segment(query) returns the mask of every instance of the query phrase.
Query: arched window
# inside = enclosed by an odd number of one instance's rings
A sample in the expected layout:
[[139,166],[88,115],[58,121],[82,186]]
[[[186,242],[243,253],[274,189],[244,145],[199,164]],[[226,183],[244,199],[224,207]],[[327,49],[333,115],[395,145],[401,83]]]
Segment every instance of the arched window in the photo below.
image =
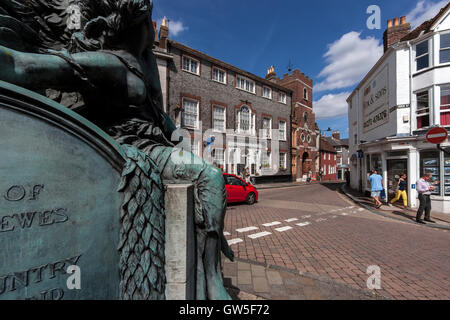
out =
[[308,92],[306,88],[304,88],[303,91],[304,99],[308,100]]
[[237,126],[238,132],[248,134],[253,134],[255,129],[255,115],[253,114],[248,106],[243,106],[238,110],[237,115]]
[[309,122],[308,121],[308,113],[306,112],[304,112],[303,117],[305,123]]

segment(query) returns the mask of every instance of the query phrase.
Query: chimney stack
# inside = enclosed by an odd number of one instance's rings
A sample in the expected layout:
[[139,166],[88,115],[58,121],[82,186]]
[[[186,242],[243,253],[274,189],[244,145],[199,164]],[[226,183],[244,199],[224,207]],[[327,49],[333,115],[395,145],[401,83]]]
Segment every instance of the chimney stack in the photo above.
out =
[[169,34],[169,30],[168,26],[167,19],[168,18],[164,17],[160,28],[159,37],[159,44],[160,48],[165,49],[167,49],[167,45]]
[[269,68],[267,72],[267,74],[265,78],[270,81],[275,82],[276,82],[277,78],[275,71],[275,70],[274,66],[273,66],[269,67]]
[[403,16],[399,19],[398,17],[393,19],[389,19],[387,22],[387,28],[385,32],[383,37],[384,43],[384,53],[393,45],[398,42],[411,31],[411,25],[405,21],[407,17]]
[[332,133],[332,137],[337,140],[340,140],[340,131],[335,131]]

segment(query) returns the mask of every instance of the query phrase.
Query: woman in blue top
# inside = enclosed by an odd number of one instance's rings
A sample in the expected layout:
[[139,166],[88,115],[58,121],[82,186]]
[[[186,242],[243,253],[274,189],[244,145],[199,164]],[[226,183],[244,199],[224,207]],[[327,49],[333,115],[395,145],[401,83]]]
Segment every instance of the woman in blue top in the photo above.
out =
[[396,193],[396,197],[393,199],[392,199],[390,203],[393,204],[399,200],[400,198],[400,196],[403,200],[404,207],[407,208],[407,184],[406,180],[407,176],[406,174],[402,174],[398,182],[398,189]]

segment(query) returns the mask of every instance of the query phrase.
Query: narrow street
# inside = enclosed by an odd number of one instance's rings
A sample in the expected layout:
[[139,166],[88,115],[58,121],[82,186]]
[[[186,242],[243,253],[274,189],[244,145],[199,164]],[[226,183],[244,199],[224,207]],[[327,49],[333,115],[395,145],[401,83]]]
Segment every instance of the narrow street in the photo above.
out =
[[[360,207],[338,192],[339,184],[316,184],[307,186],[261,190],[259,202],[253,206],[242,205],[233,205],[228,208],[225,224],[225,235],[236,255],[238,261],[254,262],[267,267],[272,266],[294,271],[305,276],[317,277],[353,288],[367,289],[367,267],[378,266],[381,270],[381,290],[376,290],[379,295],[392,299],[450,299],[450,233],[446,230],[439,230],[382,217]],[[229,278],[235,287],[262,297],[278,298],[265,291],[271,291],[270,286],[257,286],[247,279],[240,281],[240,268],[228,266],[224,271],[224,276]],[[280,291],[278,297],[287,297]],[[259,292],[254,287],[262,288]]]

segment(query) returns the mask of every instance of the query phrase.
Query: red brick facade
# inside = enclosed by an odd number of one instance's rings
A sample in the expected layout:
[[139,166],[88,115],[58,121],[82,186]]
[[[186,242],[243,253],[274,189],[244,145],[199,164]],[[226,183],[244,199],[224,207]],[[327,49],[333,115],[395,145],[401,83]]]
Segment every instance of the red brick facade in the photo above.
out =
[[322,177],[322,181],[333,181],[337,180],[337,153],[334,147],[325,139],[321,137],[320,142],[320,168],[323,173]]
[[276,77],[274,72],[268,74],[267,78],[293,91],[292,100],[292,109],[291,113],[292,125],[292,148],[291,152],[292,166],[292,175],[294,180],[302,179],[303,177],[307,176],[310,170],[314,174],[318,174],[319,167],[318,165],[319,155],[317,146],[318,128],[315,121],[315,115],[313,111],[313,80],[298,70],[294,70],[291,74],[285,74],[281,79]]

